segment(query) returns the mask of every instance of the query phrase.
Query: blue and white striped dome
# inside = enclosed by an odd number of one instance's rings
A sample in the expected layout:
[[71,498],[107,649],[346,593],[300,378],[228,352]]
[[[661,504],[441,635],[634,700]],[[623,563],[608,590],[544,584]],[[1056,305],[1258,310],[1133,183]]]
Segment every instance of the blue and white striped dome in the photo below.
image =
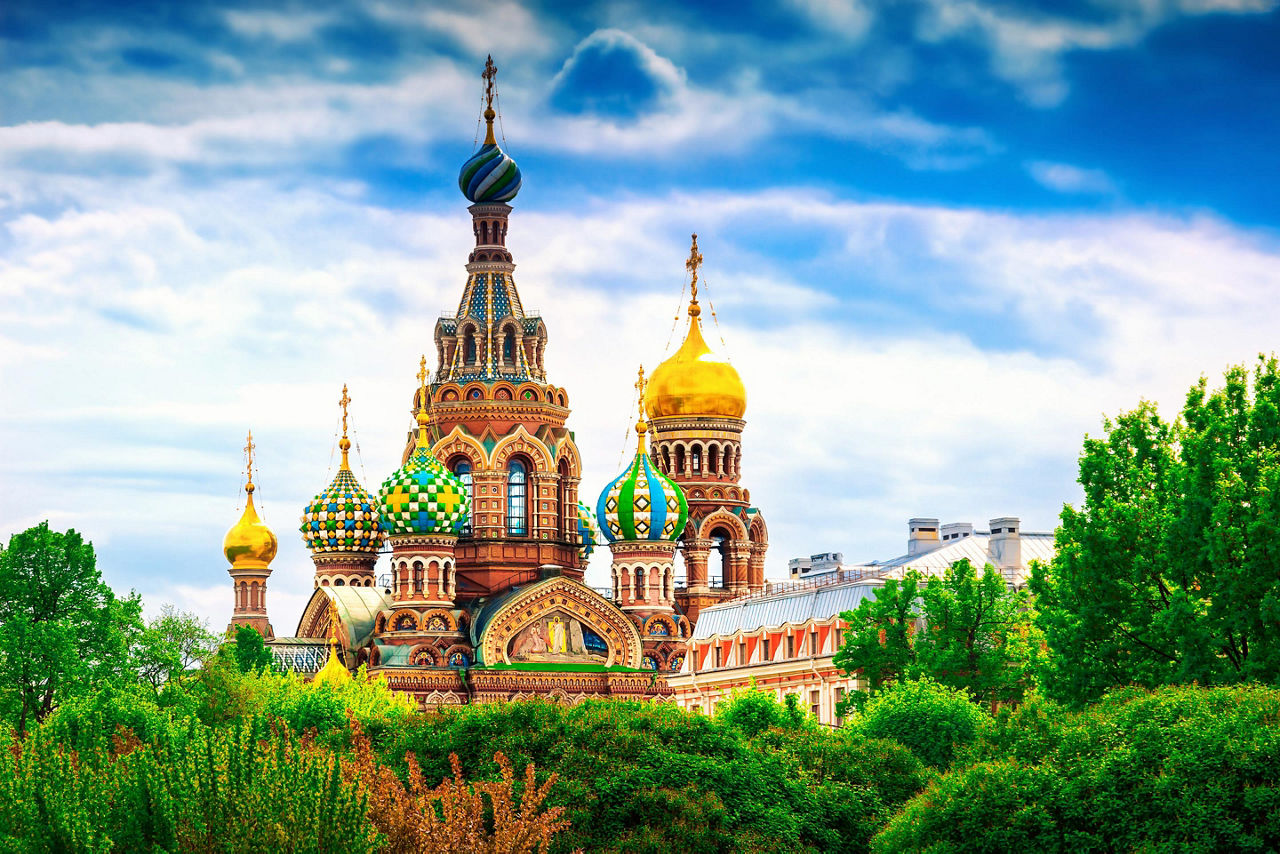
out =
[[517,164],[494,142],[486,142],[479,151],[463,164],[459,177],[459,187],[466,198],[473,203],[508,202],[515,198],[521,187],[522,177]]

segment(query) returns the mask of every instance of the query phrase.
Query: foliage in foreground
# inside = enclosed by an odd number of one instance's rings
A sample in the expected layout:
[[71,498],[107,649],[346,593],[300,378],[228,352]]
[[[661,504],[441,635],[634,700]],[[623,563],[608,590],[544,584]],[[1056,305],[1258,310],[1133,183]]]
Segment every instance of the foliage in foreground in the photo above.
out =
[[1155,690],[1129,689],[1110,694],[1099,703],[1078,713],[1036,697],[992,726],[972,753],[981,762],[949,772],[912,799],[875,839],[873,850],[1100,852],[1137,850],[1222,851],[1268,851],[1280,849],[1280,690],[1255,686],[1209,689],[1178,685]]

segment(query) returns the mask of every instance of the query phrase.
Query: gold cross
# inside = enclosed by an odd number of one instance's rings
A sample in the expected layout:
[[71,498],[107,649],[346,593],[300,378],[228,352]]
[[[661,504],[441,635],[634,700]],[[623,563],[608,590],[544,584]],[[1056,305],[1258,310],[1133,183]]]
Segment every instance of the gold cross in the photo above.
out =
[[486,61],[485,68],[482,74],[485,84],[486,107],[491,109],[494,96],[494,87],[497,71],[491,55],[488,55]]
[[697,300],[698,270],[703,261],[703,256],[698,252],[697,235],[693,233],[692,238],[692,243],[690,255],[686,263],[686,268],[692,275],[691,294],[692,292],[692,302],[696,304]]
[[246,463],[247,485],[252,487],[253,452],[256,447],[252,439],[252,434],[250,430],[247,435],[247,443],[243,450],[246,455]]
[[638,371],[638,377],[634,386],[638,392],[638,412],[642,421],[644,417],[644,399],[646,387],[646,380],[644,375],[643,366],[641,365]]
[[348,388],[345,383],[342,392],[342,396],[339,402],[342,409],[342,426],[343,438],[346,438],[348,430],[348,406],[351,401],[348,394]]

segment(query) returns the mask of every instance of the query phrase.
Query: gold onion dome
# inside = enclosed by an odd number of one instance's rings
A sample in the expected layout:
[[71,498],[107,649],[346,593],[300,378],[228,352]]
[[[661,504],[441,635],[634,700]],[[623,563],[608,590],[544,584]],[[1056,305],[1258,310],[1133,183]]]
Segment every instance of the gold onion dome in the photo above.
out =
[[278,544],[276,536],[259,517],[253,501],[255,486],[252,481],[252,437],[250,432],[246,449],[249,458],[247,479],[245,489],[247,496],[245,508],[240,520],[230,528],[224,538],[223,550],[226,558],[234,568],[266,568],[276,555]]
[[685,340],[677,351],[655,369],[649,379],[645,397],[646,410],[650,419],[672,416],[711,416],[742,418],[746,408],[746,389],[736,369],[722,356],[713,352],[704,340],[700,319],[701,309],[697,301],[698,267],[702,261],[694,234],[690,259],[685,266],[692,272],[692,296],[688,311],[690,320]]

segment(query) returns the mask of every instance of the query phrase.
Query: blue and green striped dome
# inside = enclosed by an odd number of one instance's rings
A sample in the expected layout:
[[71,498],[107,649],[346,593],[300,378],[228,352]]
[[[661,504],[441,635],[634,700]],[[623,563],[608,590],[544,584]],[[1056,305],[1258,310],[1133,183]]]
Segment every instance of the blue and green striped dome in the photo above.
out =
[[597,537],[598,525],[594,514],[586,504],[579,500],[577,507],[578,532],[580,540],[580,549],[584,558],[588,558],[593,553]]
[[470,499],[467,487],[457,476],[447,470],[432,453],[429,442],[420,437],[417,446],[405,464],[385,480],[379,492],[380,524],[389,536],[420,534],[457,534],[469,517]]
[[603,534],[608,541],[675,540],[680,536],[688,519],[688,506],[685,496],[678,485],[659,471],[642,448],[637,453],[630,467],[603,490],[597,504],[597,514]]
[[466,198],[473,203],[510,202],[521,189],[522,177],[517,164],[494,142],[486,142],[479,151],[464,163],[459,174],[459,187]]
[[357,482],[351,470],[343,466],[325,491],[315,496],[302,515],[300,529],[307,547],[313,554],[340,552],[378,554],[385,536],[379,521],[379,510],[376,500]]

